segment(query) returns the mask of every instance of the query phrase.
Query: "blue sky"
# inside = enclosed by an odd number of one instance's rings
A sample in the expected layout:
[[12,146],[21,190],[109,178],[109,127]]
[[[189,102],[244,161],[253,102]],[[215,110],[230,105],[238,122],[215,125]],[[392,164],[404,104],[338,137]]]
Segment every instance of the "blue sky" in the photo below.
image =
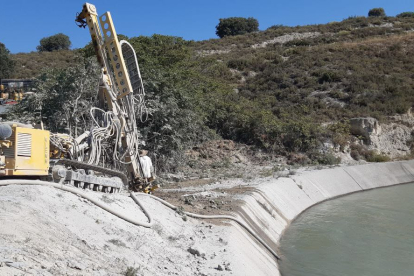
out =
[[[340,21],[350,16],[357,15],[366,16],[370,8],[383,7],[388,15],[392,16],[405,11],[414,11],[414,6],[412,0],[352,0],[346,1],[324,0],[272,0],[207,0],[135,0],[91,0],[101,14],[107,11],[111,12],[117,32],[131,37],[142,35],[149,36],[155,33],[167,35],[179,36],[189,40],[200,40],[216,38],[215,28],[220,18],[224,18],[236,16],[245,17],[253,17],[259,20],[259,29],[263,30],[273,25],[280,24],[291,26],[302,25]],[[69,36],[72,42],[72,48],[82,47],[90,41],[89,31],[78,28],[74,22],[75,14],[81,10],[84,1],[70,0],[0,0],[0,41],[13,53],[35,51],[40,39],[61,32]]]

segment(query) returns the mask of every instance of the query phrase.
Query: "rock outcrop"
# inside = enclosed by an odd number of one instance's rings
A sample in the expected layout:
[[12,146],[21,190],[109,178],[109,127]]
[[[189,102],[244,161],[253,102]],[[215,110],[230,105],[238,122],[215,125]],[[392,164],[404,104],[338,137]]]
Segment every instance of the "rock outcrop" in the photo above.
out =
[[371,142],[371,136],[376,135],[380,135],[381,133],[381,128],[376,118],[366,117],[364,118],[354,118],[350,120],[350,124],[351,126],[350,130],[352,135],[358,136],[362,136],[364,139],[365,143],[369,145]]
[[394,158],[400,156],[404,156],[411,153],[411,149],[412,133],[414,129],[414,118],[409,110],[407,114],[390,117],[392,121],[390,122],[380,124],[377,119],[369,117],[363,118],[354,118],[350,120],[351,130],[351,134],[361,137],[364,142],[370,149],[375,150],[379,153],[388,155],[389,157]]

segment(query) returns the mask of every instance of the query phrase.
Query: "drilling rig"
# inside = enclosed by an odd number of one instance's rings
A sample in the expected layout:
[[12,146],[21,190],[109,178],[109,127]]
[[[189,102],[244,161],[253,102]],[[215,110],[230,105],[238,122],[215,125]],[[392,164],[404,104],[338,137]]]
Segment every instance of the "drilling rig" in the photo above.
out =
[[[137,106],[142,105],[145,93],[136,55],[132,46],[126,41],[118,41],[111,15],[108,11],[99,17],[95,6],[86,2],[81,12],[77,14],[75,21],[79,27],[89,29],[98,62],[101,69],[101,76],[98,94],[98,106],[91,107],[91,114],[94,126],[91,130],[85,132],[77,137],[72,137],[66,134],[52,133],[44,129],[42,123],[33,126],[16,122],[0,122],[0,178],[14,178],[19,177],[34,178],[72,185],[80,188],[112,193],[117,192],[124,187],[137,191],[150,192],[158,186],[150,184],[155,177],[148,169],[152,164],[149,158],[144,159],[140,158],[140,137],[137,125]],[[112,141],[113,163],[117,164],[116,169],[104,167],[102,155],[104,141]]]

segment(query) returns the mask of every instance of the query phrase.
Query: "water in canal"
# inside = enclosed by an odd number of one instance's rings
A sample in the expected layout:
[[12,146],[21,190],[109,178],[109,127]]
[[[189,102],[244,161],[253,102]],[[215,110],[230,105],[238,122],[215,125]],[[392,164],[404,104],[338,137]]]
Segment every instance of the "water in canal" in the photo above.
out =
[[281,272],[283,276],[406,276],[414,276],[414,184],[407,184],[353,194],[317,205],[303,213],[286,231],[281,240],[280,249],[282,259],[279,263]]

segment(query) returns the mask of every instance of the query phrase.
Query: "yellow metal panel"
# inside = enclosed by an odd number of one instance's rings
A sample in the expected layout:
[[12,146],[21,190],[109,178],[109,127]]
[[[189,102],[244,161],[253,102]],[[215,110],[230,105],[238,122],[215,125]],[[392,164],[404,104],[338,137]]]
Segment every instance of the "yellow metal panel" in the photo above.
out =
[[104,36],[105,44],[107,48],[108,52],[107,52],[111,62],[112,67],[114,71],[114,76],[116,81],[116,85],[119,91],[118,99],[123,97],[127,95],[133,91],[129,76],[127,70],[122,53],[120,44],[118,40],[117,36],[110,12],[107,12],[100,17],[100,21]]
[[18,127],[13,127],[13,137],[15,142],[12,146],[14,149],[14,157],[6,156],[6,175],[47,175],[49,167],[49,147],[50,135],[49,131]]

